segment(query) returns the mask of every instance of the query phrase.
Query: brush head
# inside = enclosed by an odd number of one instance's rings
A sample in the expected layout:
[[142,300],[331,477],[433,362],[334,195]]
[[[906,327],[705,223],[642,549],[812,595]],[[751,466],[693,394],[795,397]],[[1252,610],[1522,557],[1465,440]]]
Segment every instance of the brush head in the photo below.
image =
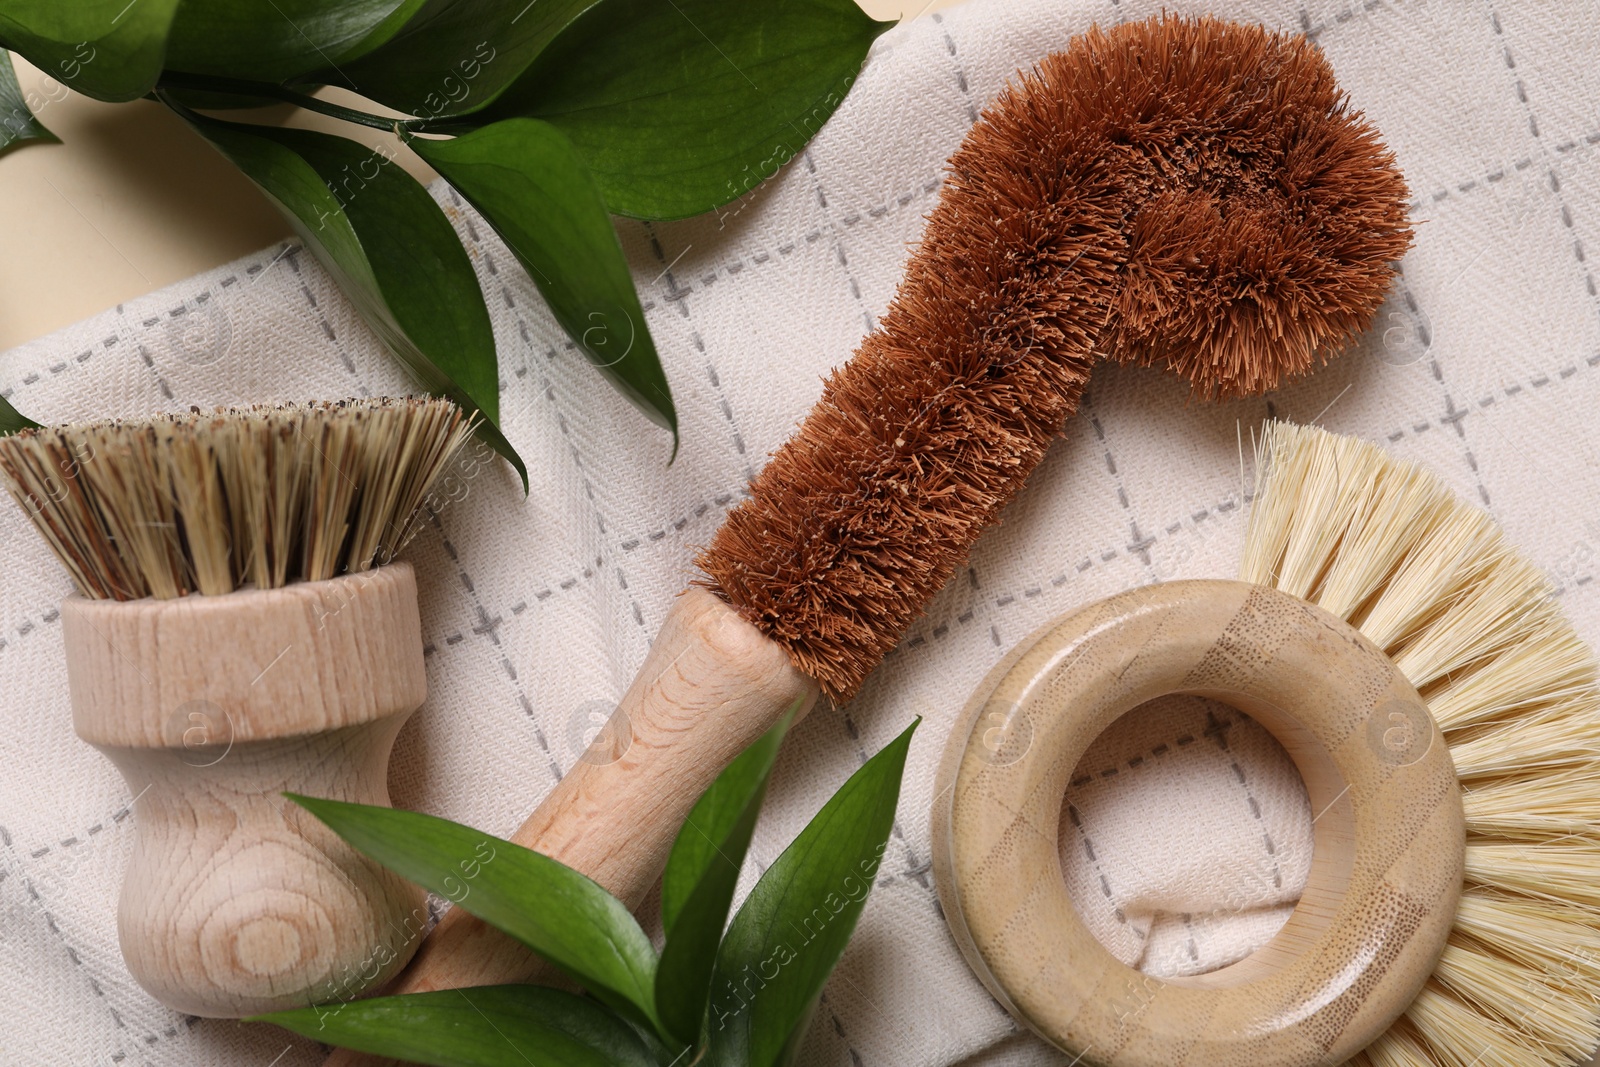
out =
[[1400,1020],[1350,1063],[1354,1067],[1432,1067],[1437,1064],[1543,1067],[1586,1062],[1600,1041],[1600,746],[1600,666],[1558,607],[1547,575],[1510,545],[1490,515],[1458,499],[1437,477],[1366,442],[1308,427],[1269,423],[1261,445],[1258,483],[1239,577],[1306,599],[1350,623],[1381,648],[1422,695],[1442,732],[1462,787],[1467,836],[1465,884],[1450,939],[1429,983]]
[[951,159],[947,183],[890,309],[850,362],[827,379],[821,399],[794,438],[775,454],[699,561],[713,586],[838,700],[851,697],[1022,484],[1077,405],[1095,356],[1172,367],[1207,397],[1261,392],[1311,367],[1369,324],[1410,241],[1404,181],[1371,126],[1349,108],[1320,52],[1306,40],[1210,19],[1160,18],[1086,33],[1000,94]]
[[247,585],[265,589],[359,571],[387,562],[410,537],[430,485],[470,434],[473,424],[448,399],[382,398],[256,407],[30,429],[0,439],[0,481],[20,504],[87,597],[120,600],[223,594]]

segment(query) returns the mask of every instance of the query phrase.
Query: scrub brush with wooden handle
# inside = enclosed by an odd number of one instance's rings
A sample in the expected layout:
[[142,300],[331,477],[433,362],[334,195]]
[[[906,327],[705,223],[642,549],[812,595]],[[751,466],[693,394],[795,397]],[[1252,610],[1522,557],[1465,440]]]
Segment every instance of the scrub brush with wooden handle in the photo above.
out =
[[[1368,326],[1410,241],[1405,183],[1374,129],[1347,104],[1323,55],[1307,39],[1214,20],[1164,17],[1086,33],[1018,79],[987,109],[950,162],[947,182],[893,304],[855,356],[828,379],[821,399],[793,438],[776,453],[699,561],[710,579],[679,597],[598,746],[569,772],[512,839],[588,874],[622,900],[637,904],[660,873],[675,829],[719,770],[798,701],[807,708],[820,691],[848,701],[1023,484],[1076,406],[1097,355],[1177,370],[1206,398],[1256,394],[1312,367]],[[538,966],[528,949],[453,908],[391,993],[523,980]]]
[[146,990],[174,1010],[203,1016],[238,1017],[338,997],[350,975],[387,977],[403,966],[424,915],[417,889],[356,852],[280,796],[285,790],[387,805],[387,761],[395,735],[427,694],[415,582],[410,565],[390,560],[410,536],[430,486],[470,432],[470,422],[445,399],[378,399],[191,414],[26,430],[0,439],[0,478],[66,567],[79,591],[62,604],[61,619],[75,729],[116,764],[133,792],[136,838],[118,909],[119,941],[130,972]]
[[1586,1062],[1600,1044],[1600,685],[1595,657],[1556,604],[1548,576],[1510,544],[1489,514],[1460,500],[1433,475],[1361,440],[1276,422],[1264,433],[1261,487],[1254,502],[1240,577],[1300,598],[1347,622],[1384,652],[1421,695],[1444,737],[1461,790],[1466,825],[1465,882],[1452,930],[1432,976],[1400,1019],[1350,1063],[1353,1067],[1542,1067]]
[[[1488,514],[1459,500],[1433,475],[1362,440],[1275,422],[1268,425],[1239,581],[1202,579],[1148,584],[1071,611],[1039,628],[996,665],[956,720],[934,788],[932,868],[952,935],[978,977],[1018,1020],[1072,1056],[1110,1067],[1550,1067],[1586,1062],[1600,1039],[1600,691],[1595,658],[1560,611],[1547,576],[1511,546]],[[1285,926],[1247,957],[1208,973],[1160,978],[1142,975],[1094,939],[1063,877],[1061,841],[1080,825],[1063,794],[1093,739],[1128,711],[1175,692],[1211,697],[1248,713],[1284,746],[1304,781],[1313,817],[1309,877]]]

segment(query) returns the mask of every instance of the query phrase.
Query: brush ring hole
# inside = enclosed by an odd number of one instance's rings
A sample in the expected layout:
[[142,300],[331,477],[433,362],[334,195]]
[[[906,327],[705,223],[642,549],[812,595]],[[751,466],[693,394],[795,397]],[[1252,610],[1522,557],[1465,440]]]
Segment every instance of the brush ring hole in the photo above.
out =
[[[1420,697],[1386,657],[1351,627],[1310,604],[1268,588],[1230,581],[1171,582],[1125,593],[1064,616],[1021,644],[985,679],[950,736],[934,809],[935,875],[956,941],[990,991],[1021,1021],[1060,1048],[1114,1067],[1340,1064],[1382,1032],[1409,1005],[1434,967],[1453,921],[1462,878],[1465,833],[1460,795],[1447,747]],[[1303,897],[1280,932],[1254,955],[1210,974],[1164,980],[1144,975],[1114,958],[1089,932],[1069,900],[1056,843],[1067,781],[1087,746],[1120,715],[1152,698],[1185,692],[1221,700],[1256,718],[1286,747],[1305,781],[1315,819],[1312,868]]]

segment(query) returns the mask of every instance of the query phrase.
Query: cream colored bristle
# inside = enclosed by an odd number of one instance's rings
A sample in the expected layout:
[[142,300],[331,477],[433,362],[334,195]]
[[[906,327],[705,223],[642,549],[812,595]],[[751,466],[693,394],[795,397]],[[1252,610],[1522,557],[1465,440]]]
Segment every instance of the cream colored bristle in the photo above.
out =
[[1565,1058],[1553,1056],[1521,1036],[1513,1026],[1465,1002],[1431,978],[1406,1012],[1432,1054],[1431,1062],[1441,1067],[1541,1067],[1565,1062]]
[[1600,715],[1596,714],[1597,701],[1593,698],[1576,699],[1524,714],[1523,718],[1487,729],[1445,732],[1458,777],[1475,788],[1482,784],[1477,780],[1495,776],[1514,776],[1536,771],[1546,773],[1563,769],[1592,767],[1600,757]]
[[1462,786],[1468,836],[1465,888],[1449,943],[1430,981],[1403,1018],[1350,1063],[1356,1067],[1534,1067],[1582,1063],[1600,1044],[1600,687],[1594,655],[1558,609],[1548,577],[1509,545],[1490,515],[1459,500],[1434,476],[1365,442],[1312,428],[1270,422],[1261,438],[1259,476],[1240,577],[1299,595],[1349,622],[1387,653],[1423,696],[1444,734]]
[[1559,616],[1547,616],[1523,640],[1470,672],[1462,671],[1438,683],[1427,694],[1429,708],[1443,729],[1457,731],[1484,724],[1512,720],[1547,706],[1572,702],[1576,714],[1583,703],[1594,699],[1593,673],[1595,660],[1589,648]]
[[[1363,1051],[1373,1067],[1437,1067],[1437,1063],[1404,1027],[1403,1021],[1387,1031]],[[1355,1065],[1358,1060],[1354,1058],[1348,1063]]]
[[1482,886],[1469,886],[1462,892],[1453,937],[1460,933],[1534,972],[1587,988],[1590,1001],[1595,999],[1596,982],[1600,980],[1600,931],[1593,923],[1565,921],[1554,916],[1544,902],[1503,894]]
[[1392,655],[1425,634],[1420,631],[1436,617],[1467,600],[1488,571],[1494,546],[1492,518],[1473,508],[1456,513],[1441,508],[1408,552],[1397,571],[1385,581],[1371,606],[1359,616],[1362,632]]
[[1552,841],[1534,842],[1469,841],[1466,850],[1466,877],[1472,883],[1558,904],[1576,904],[1588,909],[1600,910],[1600,878],[1595,877],[1600,868],[1600,841],[1591,835],[1574,835]]
[[1591,764],[1576,771],[1559,771],[1515,777],[1507,775],[1487,779],[1464,790],[1463,800],[1468,834],[1477,837],[1513,840],[1535,840],[1587,833],[1600,822],[1600,773]]
[[1565,980],[1560,975],[1532,976],[1522,963],[1500,957],[1460,936],[1453,936],[1442,954],[1434,973],[1441,985],[1461,1000],[1526,1035],[1529,1044],[1564,1058],[1585,1058],[1594,1034],[1594,999],[1581,993],[1582,986]]
[[0,439],[0,480],[33,521],[86,597],[123,600],[226,593],[242,586],[266,588],[360,571],[391,559],[409,536],[429,488],[471,432],[472,423],[447,399],[384,398],[159,416],[139,423],[117,421],[27,430]]

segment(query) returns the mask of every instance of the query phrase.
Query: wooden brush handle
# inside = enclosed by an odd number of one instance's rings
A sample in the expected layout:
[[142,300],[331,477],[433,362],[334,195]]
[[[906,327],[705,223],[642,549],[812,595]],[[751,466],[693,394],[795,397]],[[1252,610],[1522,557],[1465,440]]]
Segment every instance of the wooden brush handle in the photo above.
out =
[[[1018,647],[982,684],[953,730],[935,786],[933,866],[940,899],[960,949],[992,993],[1020,1020],[1064,1051],[1109,1067],[1334,1067],[1365,1047],[1408,1008],[1434,968],[1454,920],[1463,876],[1463,805],[1447,746],[1421,698],[1386,656],[1359,633],[1327,612],[1274,589],[1231,581],[1182,581],[1126,592],[1057,620]],[[1314,816],[1311,874],[1299,904],[1273,940],[1242,961],[1206,975],[1156,980],[1123,964],[1096,940],[1079,917],[1063,881],[1059,849],[1063,794],[1084,750],[1109,724],[1136,706],[1174,692],[1220,699],[1250,714],[1284,744],[1305,780]]]
[[129,602],[69,598],[62,606],[62,621],[75,730],[117,764],[134,796],[136,838],[119,905],[119,937],[128,968],[145,989],[174,1010],[203,1016],[232,1017],[350,997],[379,985],[406,963],[426,915],[417,889],[349,848],[315,818],[281,796],[282,791],[387,805],[387,764],[394,737],[427,693],[415,585],[410,565],[399,563],[375,571],[271,590]]
[[[631,907],[639,903],[659,877],[672,842],[692,806],[723,768],[798,702],[800,715],[809,710],[819,693],[815,682],[792,666],[786,653],[710,592],[694,586],[679,597],[607,728],[510,839],[587,874]],[[455,987],[525,981],[539,970],[540,960],[519,943],[455,907],[424,942],[411,965],[385,993],[421,992]],[[340,1049],[327,1062],[328,1067],[392,1062]]]

